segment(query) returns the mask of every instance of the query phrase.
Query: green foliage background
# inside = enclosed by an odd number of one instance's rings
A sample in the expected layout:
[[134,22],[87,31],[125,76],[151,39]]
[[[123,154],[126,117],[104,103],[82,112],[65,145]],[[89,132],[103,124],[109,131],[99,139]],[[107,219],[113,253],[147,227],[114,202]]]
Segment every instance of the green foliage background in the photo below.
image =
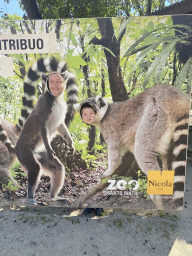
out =
[[[176,68],[177,74],[174,84],[182,89],[187,93],[191,85],[191,77],[190,72],[192,60],[189,58],[187,63],[180,63],[177,51],[175,47],[178,42],[189,45],[190,41],[191,27],[185,26],[173,26],[172,20],[170,16],[154,17],[117,18],[112,18],[115,35],[118,38],[126,27],[126,31],[121,41],[121,57],[120,64],[126,89],[130,94],[131,98],[146,89],[160,83],[173,84],[174,77],[173,61]],[[111,103],[112,100],[108,76],[108,69],[105,55],[102,46],[96,46],[89,43],[94,36],[100,38],[100,34],[97,22],[97,19],[66,19],[61,21],[60,37],[57,41],[58,47],[58,53],[54,55],[59,59],[67,61],[68,65],[72,72],[76,74],[79,88],[79,102],[88,97],[88,90],[93,96],[104,94],[101,85],[103,77],[105,87],[104,98]],[[13,122],[17,122],[22,105],[23,78],[21,72],[21,65],[22,63],[27,71],[34,61],[43,56],[47,58],[50,54],[35,54],[21,55],[17,54],[8,56],[14,57],[14,63],[15,75],[12,77],[0,77],[0,116]],[[56,28],[56,20],[22,21],[10,21],[5,19],[1,21],[1,33],[10,33],[14,30],[18,34],[31,32],[32,33],[54,33]],[[76,114],[75,118],[70,127],[70,131],[74,140],[76,149],[81,152],[84,159],[94,161],[94,156],[87,154],[87,143],[89,139],[86,125],[81,120],[79,114]],[[106,146],[100,145],[100,134],[97,130],[95,148],[96,152],[101,150]],[[88,76],[86,78],[82,68],[87,65],[88,71]],[[37,87],[41,88],[41,81],[39,81]],[[180,32],[176,35],[176,30]]]

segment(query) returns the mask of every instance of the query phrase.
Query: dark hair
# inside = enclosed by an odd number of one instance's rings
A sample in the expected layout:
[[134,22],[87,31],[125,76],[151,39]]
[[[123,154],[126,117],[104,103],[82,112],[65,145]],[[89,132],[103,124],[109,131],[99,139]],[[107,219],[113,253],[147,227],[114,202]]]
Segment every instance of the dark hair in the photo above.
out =
[[87,102],[83,103],[80,109],[80,114],[82,118],[82,110],[85,108],[89,108],[93,109],[95,114],[97,114],[97,110],[95,104],[91,102]]

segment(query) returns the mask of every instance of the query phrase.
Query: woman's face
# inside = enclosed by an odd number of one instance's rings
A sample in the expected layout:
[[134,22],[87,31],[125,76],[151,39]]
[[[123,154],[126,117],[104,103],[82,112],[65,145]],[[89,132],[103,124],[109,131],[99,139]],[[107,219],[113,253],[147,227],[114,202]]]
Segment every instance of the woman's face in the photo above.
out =
[[85,123],[90,124],[92,124],[95,120],[96,115],[93,109],[88,107],[84,108],[82,110],[82,119]]
[[63,92],[64,88],[64,83],[63,85],[64,81],[63,78],[58,74],[51,74],[49,77],[49,90],[52,94],[52,95],[57,97],[58,96]]

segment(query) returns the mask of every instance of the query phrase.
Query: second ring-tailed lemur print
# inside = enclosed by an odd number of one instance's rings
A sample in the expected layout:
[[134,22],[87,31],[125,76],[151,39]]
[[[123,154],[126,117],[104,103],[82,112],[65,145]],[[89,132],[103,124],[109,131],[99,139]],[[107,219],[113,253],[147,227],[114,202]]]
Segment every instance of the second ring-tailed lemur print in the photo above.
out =
[[[173,86],[163,85],[159,85],[148,89],[127,101],[121,102],[116,102],[109,104],[100,96],[94,97],[87,99],[75,107],[79,110],[83,103],[88,101],[94,103],[97,108],[97,116],[95,120],[92,124],[100,129],[105,141],[108,146],[108,170],[104,172],[103,177],[109,177],[114,174],[116,170],[122,162],[123,157],[128,151],[133,154],[142,172],[147,175],[149,170],[175,170],[174,183],[174,188],[173,201],[178,206],[183,206],[186,159],[186,155],[188,132],[189,112],[190,100],[188,96],[179,89]],[[155,195],[150,197],[159,209],[163,209],[162,196]]]

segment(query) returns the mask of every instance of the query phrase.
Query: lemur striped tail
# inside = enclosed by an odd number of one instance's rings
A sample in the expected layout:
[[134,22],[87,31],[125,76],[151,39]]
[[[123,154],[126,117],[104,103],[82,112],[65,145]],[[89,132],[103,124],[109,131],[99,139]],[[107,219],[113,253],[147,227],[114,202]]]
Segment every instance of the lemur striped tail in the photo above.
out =
[[187,152],[188,132],[189,119],[189,115],[185,115],[177,121],[177,123],[176,127],[174,131],[173,144],[174,142],[173,149],[173,156],[172,169],[175,170],[174,181],[174,188],[173,199],[174,203],[178,210],[181,207],[182,210],[184,199],[184,193],[185,185],[184,187],[185,181],[185,176]]
[[[21,116],[16,126],[16,127],[19,132],[22,128],[28,116],[29,116],[33,109],[35,96],[36,82],[40,77],[41,73],[50,73],[55,72],[62,73],[67,70],[67,66],[65,62],[59,62],[56,58],[52,57],[53,58],[41,58],[36,62],[30,68],[24,81],[24,95],[22,99],[23,105],[23,107],[21,111]],[[66,86],[67,92],[67,101],[68,109],[65,122],[68,126],[71,120],[73,120],[75,111],[73,107],[73,104],[78,102],[78,98],[77,94],[78,92],[78,88],[75,81],[75,77],[73,74],[69,73],[69,75]]]

